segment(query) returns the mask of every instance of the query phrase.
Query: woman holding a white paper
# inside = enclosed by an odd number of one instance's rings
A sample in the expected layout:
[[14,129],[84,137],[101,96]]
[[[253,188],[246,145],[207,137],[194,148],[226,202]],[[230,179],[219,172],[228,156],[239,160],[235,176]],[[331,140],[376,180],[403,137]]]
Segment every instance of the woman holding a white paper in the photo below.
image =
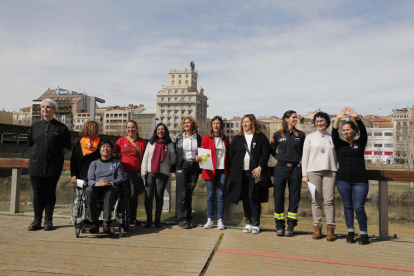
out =
[[224,230],[225,228],[223,221],[224,209],[224,197],[227,179],[229,175],[229,151],[230,147],[229,138],[225,136],[222,128],[223,124],[223,119],[219,116],[215,116],[211,121],[210,133],[202,138],[201,149],[208,149],[212,152],[210,156],[200,156],[200,154],[195,157],[198,162],[203,162],[203,159],[211,159],[213,165],[211,170],[203,169],[201,177],[206,180],[207,192],[207,215],[208,219],[206,224],[204,226],[205,230],[214,227],[214,216],[215,198],[217,194],[217,226],[219,230]]
[[270,154],[270,146],[269,141],[266,136],[262,131],[253,114],[245,114],[242,119],[239,134],[234,137],[231,144],[229,156],[230,166],[230,171],[228,195],[228,201],[237,205],[242,199],[246,225],[242,232],[256,234],[260,233],[259,224],[260,226],[261,202],[268,202],[269,192],[269,188],[272,184],[267,165]]
[[329,241],[335,241],[334,231],[336,226],[335,219],[335,204],[334,200],[336,176],[337,172],[337,160],[331,133],[326,131],[331,122],[328,114],[323,112],[319,112],[314,115],[313,123],[317,129],[317,131],[306,136],[303,152],[302,161],[302,169],[303,181],[309,185],[315,185],[315,196],[312,200],[312,205],[313,225],[315,230],[313,235],[313,239],[318,239],[322,238],[321,231],[323,223],[322,220],[322,203],[323,199],[327,225],[327,234],[326,239]]

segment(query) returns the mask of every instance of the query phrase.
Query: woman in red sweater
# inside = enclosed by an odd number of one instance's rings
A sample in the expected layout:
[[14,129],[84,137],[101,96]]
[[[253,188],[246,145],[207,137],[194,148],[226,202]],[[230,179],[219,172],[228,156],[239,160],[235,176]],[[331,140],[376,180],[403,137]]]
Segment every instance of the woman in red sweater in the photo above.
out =
[[147,144],[145,140],[139,137],[137,124],[135,121],[130,120],[127,123],[126,131],[127,129],[127,136],[119,139],[116,143],[114,147],[113,154],[114,157],[119,159],[121,162],[125,171],[129,175],[131,183],[130,206],[130,220],[131,224],[140,225],[140,221],[136,220],[136,215],[138,203],[138,195],[141,190],[143,191],[143,181],[141,177],[141,168],[142,160]]
[[[203,169],[201,177],[206,180],[207,192],[207,214],[208,220],[204,227],[206,229],[211,229],[214,225],[213,221],[214,217],[214,202],[217,193],[217,209],[218,229],[222,230],[226,229],[223,223],[224,207],[224,196],[227,179],[229,175],[229,151],[230,145],[228,137],[225,136],[222,128],[223,124],[223,120],[220,116],[216,116],[212,119],[211,124],[210,133],[202,138],[201,148],[210,149],[213,163],[213,170],[209,170]],[[196,161],[201,161],[201,156],[196,156]]]

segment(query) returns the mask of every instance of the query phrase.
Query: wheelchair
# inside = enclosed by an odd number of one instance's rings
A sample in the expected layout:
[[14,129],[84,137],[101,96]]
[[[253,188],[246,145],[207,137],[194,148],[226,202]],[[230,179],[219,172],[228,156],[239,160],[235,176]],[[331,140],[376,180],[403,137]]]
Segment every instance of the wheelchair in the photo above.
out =
[[[120,191],[116,194],[115,199],[113,210],[112,218],[111,222],[112,234],[114,234],[117,227],[120,238],[128,230],[130,226],[130,212],[129,208],[130,188],[130,181],[129,177],[127,173],[125,173],[122,183]],[[89,180],[85,179],[80,196],[80,203],[78,209],[78,215],[75,221],[75,230],[76,238],[79,238],[80,233],[85,233],[89,230],[90,226],[89,215],[89,211],[87,207],[85,191],[88,186],[87,181]],[[103,200],[97,200],[98,207],[98,211],[101,212],[103,211]],[[102,220],[100,220],[98,224],[102,224]]]

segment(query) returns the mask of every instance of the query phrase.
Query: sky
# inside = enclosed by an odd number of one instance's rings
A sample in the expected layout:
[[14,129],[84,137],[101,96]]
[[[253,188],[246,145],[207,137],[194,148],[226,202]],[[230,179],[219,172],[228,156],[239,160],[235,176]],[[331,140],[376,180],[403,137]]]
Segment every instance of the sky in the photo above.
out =
[[250,113],[260,116],[281,116],[290,108],[303,115],[318,108],[330,114],[336,114],[342,107],[349,106],[364,115],[368,114],[389,115],[396,104],[397,108],[412,106],[414,101],[414,1],[351,1],[316,0],[296,1],[277,0],[215,1],[178,0],[174,1],[92,1],[88,0],[52,1],[0,0],[0,110],[15,111],[28,106],[49,88],[62,88],[104,98],[107,105],[144,104],[146,109],[155,109],[156,94],[168,81],[168,70],[189,68],[190,61],[194,61],[198,74],[198,84],[209,98],[208,118],[219,115],[229,118]]

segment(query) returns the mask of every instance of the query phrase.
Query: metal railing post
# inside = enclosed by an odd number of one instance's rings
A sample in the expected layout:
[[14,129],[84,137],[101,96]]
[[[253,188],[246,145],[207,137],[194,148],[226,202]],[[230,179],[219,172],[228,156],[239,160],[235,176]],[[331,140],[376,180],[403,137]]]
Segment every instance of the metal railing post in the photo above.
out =
[[11,189],[10,208],[10,213],[14,214],[19,212],[19,208],[20,190],[21,176],[22,168],[13,168],[12,171],[12,182]]
[[379,180],[379,234],[381,239],[386,240],[387,240],[389,236],[388,229],[388,181],[381,180],[380,182]]

